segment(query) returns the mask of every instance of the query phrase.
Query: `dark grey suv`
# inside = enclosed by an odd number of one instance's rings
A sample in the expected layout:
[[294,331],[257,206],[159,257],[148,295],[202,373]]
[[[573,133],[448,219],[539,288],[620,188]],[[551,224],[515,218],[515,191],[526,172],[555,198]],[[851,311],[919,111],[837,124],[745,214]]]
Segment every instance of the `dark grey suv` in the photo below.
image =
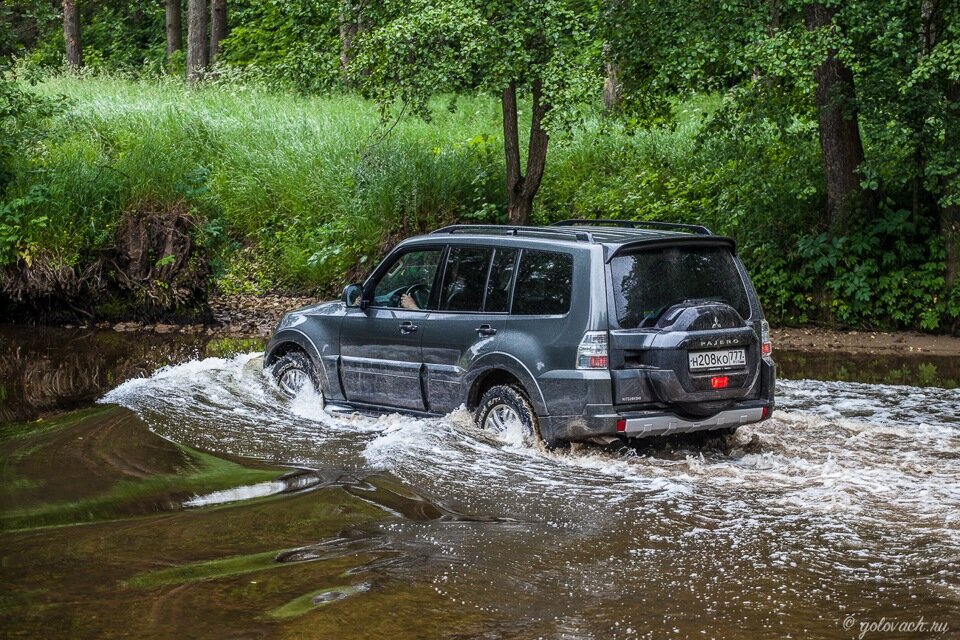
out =
[[518,423],[528,435],[552,444],[567,441],[625,438],[705,430],[734,431],[738,426],[768,419],[774,407],[775,372],[768,327],[753,287],[730,238],[716,236],[704,227],[663,223],[572,220],[545,227],[455,225],[401,242],[363,283],[346,287],[341,301],[318,304],[286,314],[267,346],[264,363],[285,393],[294,394],[309,383],[322,394],[324,402],[353,408],[441,415],[463,406],[474,411],[478,426],[499,431]]

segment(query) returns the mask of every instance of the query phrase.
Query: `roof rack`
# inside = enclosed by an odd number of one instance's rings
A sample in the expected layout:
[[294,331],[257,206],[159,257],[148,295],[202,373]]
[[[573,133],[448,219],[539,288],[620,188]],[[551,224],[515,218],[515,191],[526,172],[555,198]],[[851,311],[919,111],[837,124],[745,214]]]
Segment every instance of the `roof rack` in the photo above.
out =
[[431,235],[444,233],[448,234],[477,232],[490,233],[497,233],[507,235],[550,235],[555,236],[562,235],[568,239],[572,236],[576,241],[593,242],[593,238],[590,232],[579,230],[569,230],[546,227],[516,226],[510,225],[485,225],[457,224],[443,227],[433,231]]
[[682,231],[691,232],[700,235],[713,235],[712,231],[706,227],[701,225],[697,225],[651,221],[614,220],[610,219],[566,219],[552,224],[551,227],[576,226],[608,226],[634,228],[640,229],[644,228]]

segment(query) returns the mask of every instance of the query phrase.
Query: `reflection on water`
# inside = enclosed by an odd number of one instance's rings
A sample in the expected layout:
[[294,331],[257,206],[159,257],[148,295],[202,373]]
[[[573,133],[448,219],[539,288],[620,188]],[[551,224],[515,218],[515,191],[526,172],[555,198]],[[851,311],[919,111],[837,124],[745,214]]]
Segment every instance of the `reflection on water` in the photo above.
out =
[[909,355],[905,354],[885,355],[831,353],[809,353],[781,350],[775,354],[779,372],[784,377],[792,379],[810,379],[926,387],[934,386],[951,389],[960,388],[960,357],[923,354]]
[[[26,636],[56,630],[76,636],[201,637],[493,637],[497,638],[716,637],[854,637],[844,619],[958,622],[960,613],[960,389],[787,379],[780,384],[776,418],[742,430],[730,441],[678,438],[632,449],[547,453],[480,433],[464,411],[436,419],[328,414],[309,393],[285,402],[260,371],[259,353],[194,359],[121,384],[107,394],[102,409],[5,430],[4,573],[8,590],[0,596],[0,624]],[[49,527],[64,522],[87,522],[83,526]]]
[[263,339],[212,338],[200,335],[137,333],[120,333],[79,329],[70,330],[52,327],[33,327],[22,325],[0,325],[0,423],[32,420],[39,416],[90,405],[107,391],[126,379],[147,376],[161,366],[211,355],[227,355],[263,347]]

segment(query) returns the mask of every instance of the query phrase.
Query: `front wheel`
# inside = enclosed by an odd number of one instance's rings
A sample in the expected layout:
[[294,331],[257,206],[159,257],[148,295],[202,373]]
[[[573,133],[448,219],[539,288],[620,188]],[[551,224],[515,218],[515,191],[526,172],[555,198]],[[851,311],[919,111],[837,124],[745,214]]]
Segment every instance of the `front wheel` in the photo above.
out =
[[276,383],[281,392],[288,397],[292,398],[298,395],[304,388],[308,388],[317,394],[321,392],[312,363],[307,355],[298,351],[291,351],[280,357],[273,366],[271,372]]
[[537,416],[526,397],[516,388],[508,385],[499,385],[491,388],[483,395],[475,415],[475,421],[478,427],[489,432],[499,439],[511,442],[521,441],[525,446],[532,446],[542,443]]

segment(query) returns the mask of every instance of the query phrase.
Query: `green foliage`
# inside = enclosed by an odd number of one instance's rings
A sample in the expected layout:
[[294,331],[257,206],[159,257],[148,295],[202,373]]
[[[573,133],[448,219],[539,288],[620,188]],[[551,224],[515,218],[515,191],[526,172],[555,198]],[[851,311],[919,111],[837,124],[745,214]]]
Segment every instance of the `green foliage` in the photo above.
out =
[[927,228],[918,227],[909,211],[886,208],[878,219],[866,223],[859,234],[832,238],[823,233],[799,236],[794,249],[786,253],[772,243],[757,246],[748,255],[753,263],[758,290],[767,304],[766,309],[783,323],[799,323],[837,321],[846,326],[873,328],[919,327],[930,331],[955,326],[960,315],[960,289],[956,288],[945,295],[943,289],[944,257],[942,241]]
[[22,260],[29,265],[40,248],[36,238],[48,225],[48,216],[35,214],[47,200],[48,194],[43,185],[33,185],[26,195],[0,204],[0,267]]
[[56,99],[42,97],[26,89],[9,75],[8,69],[0,65],[0,196],[4,193],[16,169],[15,165],[31,152],[31,148],[44,134],[46,120],[64,105]]
[[[196,244],[222,256],[213,262],[226,290],[260,292],[279,287],[337,289],[346,273],[359,274],[371,266],[387,242],[468,216],[491,220],[503,215],[501,145],[495,136],[497,109],[487,100],[464,99],[457,114],[438,108],[432,126],[420,121],[405,122],[384,139],[378,112],[370,103],[350,97],[298,99],[246,87],[220,87],[187,91],[178,81],[134,82],[103,77],[76,78],[54,77],[37,87],[45,95],[68,93],[73,106],[47,122],[29,162],[17,164],[5,204],[7,226],[0,228],[6,265],[12,263],[29,243],[55,249],[65,262],[82,267],[114,242],[115,230],[124,213],[151,202],[154,207],[190,205],[197,223],[192,232]],[[45,217],[44,224],[27,227],[19,221]],[[239,252],[244,264],[233,264]]]
[[[31,92],[35,100],[66,93],[67,105],[36,120],[30,154],[14,163],[0,227],[0,249],[7,264],[50,248],[67,264],[83,266],[114,241],[114,231],[125,212],[145,202],[192,207],[195,217],[194,240],[211,255],[219,288],[230,293],[262,293],[279,288],[339,290],[345,282],[361,279],[388,247],[401,238],[456,221],[502,222],[505,215],[499,105],[489,98],[460,98],[457,112],[447,111],[445,99],[430,103],[431,121],[403,119],[386,138],[375,105],[357,98],[294,98],[240,85],[187,90],[180,83],[61,77],[48,79]],[[822,194],[818,187],[819,159],[809,120],[795,119],[785,126],[732,98],[706,97],[673,105],[671,126],[644,130],[588,112],[551,156],[534,219],[541,223],[565,217],[609,217],[699,222],[736,237],[770,319],[779,323],[827,322],[857,327],[956,329],[960,291],[943,293],[943,248],[928,218],[905,212],[902,202],[889,201],[881,218],[856,220],[857,234],[831,239],[815,228]],[[160,253],[150,260],[161,263],[171,257]]]
[[6,70],[0,68],[0,199],[0,267],[20,259],[29,262],[40,246],[40,240],[50,220],[42,211],[50,193],[42,183],[33,183],[21,193],[8,197],[9,187],[19,174],[29,169],[29,159],[38,153],[38,146],[46,136],[50,118],[67,103],[60,99],[44,97],[26,89],[6,74]]
[[340,81],[339,62],[339,4],[330,0],[268,0],[263,2],[237,2],[230,5],[229,19],[232,26],[229,36],[221,44],[223,51],[220,61],[244,70],[246,76],[256,78],[275,88],[286,88],[305,93],[320,93],[335,89]]
[[392,104],[399,103],[416,115],[429,118],[429,98],[439,93],[454,94],[474,90],[498,95],[511,83],[528,88],[535,79],[542,83],[545,104],[550,105],[545,127],[559,130],[575,120],[586,96],[597,95],[602,82],[599,72],[599,44],[594,35],[596,7],[574,0],[523,0],[519,2],[475,0],[457,0],[441,3],[424,0],[406,0],[399,2],[363,5],[351,19],[364,26],[354,40],[354,76],[364,94],[376,100],[386,116]]

